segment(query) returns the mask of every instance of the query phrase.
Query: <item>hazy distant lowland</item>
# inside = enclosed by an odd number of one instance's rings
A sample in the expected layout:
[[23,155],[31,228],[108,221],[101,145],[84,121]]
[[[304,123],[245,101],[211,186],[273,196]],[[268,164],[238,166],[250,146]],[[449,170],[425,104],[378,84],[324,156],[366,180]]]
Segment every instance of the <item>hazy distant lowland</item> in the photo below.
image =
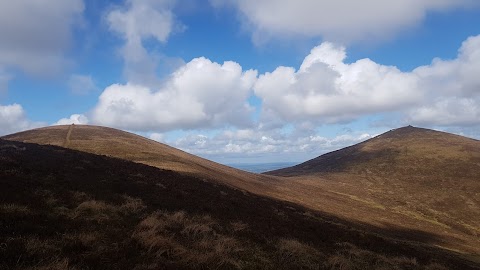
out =
[[225,165],[250,172],[259,173],[270,171],[293,166],[297,164],[299,164],[295,162],[280,162],[276,163],[248,163],[228,164]]

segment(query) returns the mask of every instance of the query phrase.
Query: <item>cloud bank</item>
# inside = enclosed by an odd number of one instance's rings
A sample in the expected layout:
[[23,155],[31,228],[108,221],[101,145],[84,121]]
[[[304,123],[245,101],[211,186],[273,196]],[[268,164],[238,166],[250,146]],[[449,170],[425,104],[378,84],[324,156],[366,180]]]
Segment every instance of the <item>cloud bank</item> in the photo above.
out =
[[297,1],[285,0],[209,0],[214,7],[233,6],[239,13],[244,26],[252,32],[254,42],[261,43],[271,38],[299,36],[310,37],[321,37],[325,40],[347,43],[361,41],[381,40],[391,37],[400,32],[419,24],[429,12],[439,12],[459,8],[471,7],[479,3],[473,0],[397,0],[393,1],[373,0],[364,1],[346,0],[329,1],[325,0],[301,0]]
[[320,136],[313,133],[285,133],[280,130],[240,129],[236,130],[225,130],[214,136],[209,136],[201,134],[190,134],[178,139],[171,141],[165,140],[165,136],[160,134],[154,134],[149,138],[162,142],[167,142],[168,144],[181,149],[185,151],[224,162],[230,161],[253,162],[265,162],[264,156],[271,162],[294,162],[302,160],[306,157],[311,157],[366,140],[374,136],[368,133],[352,133],[340,135],[330,138]]
[[44,125],[44,123],[39,123],[33,122],[28,119],[24,110],[22,106],[18,104],[13,104],[9,105],[0,105],[0,135],[4,135],[25,130],[35,128]]
[[42,1],[32,0],[24,0],[20,1],[0,1],[0,67],[11,69],[19,69],[29,74],[40,76],[47,76],[61,72],[68,62],[65,57],[65,52],[70,45],[72,38],[72,28],[80,19],[84,9],[84,5],[82,0],[73,0],[69,1],[59,0]]
[[386,66],[376,63],[369,59],[361,59],[353,63],[345,63],[346,53],[345,48],[326,42],[314,48],[304,60],[298,71],[291,67],[281,67],[260,76],[254,87],[255,93],[263,102],[262,106],[264,121],[279,118],[285,122],[311,121],[315,123],[335,123],[352,121],[366,115],[390,112],[398,112],[404,115],[406,122],[427,125],[455,125],[480,124],[479,110],[480,80],[479,76],[480,72],[480,35],[468,39],[463,43],[456,58],[452,60],[436,59],[429,65],[419,67],[409,72],[403,72],[393,66]]
[[123,39],[125,43],[121,50],[121,54],[125,62],[124,72],[129,82],[146,85],[154,85],[158,83],[158,79],[156,73],[158,59],[147,51],[143,45],[143,41],[149,39],[153,39],[161,43],[166,43],[172,32],[176,30],[180,31],[183,27],[180,23],[176,21],[172,11],[175,1],[171,0],[128,0],[125,5],[112,10],[107,15],[107,20],[110,30],[120,35]]
[[196,58],[174,72],[161,88],[155,89],[140,85],[129,83],[124,85],[116,84],[107,87],[99,97],[99,101],[92,113],[92,119],[94,123],[126,129],[141,131],[158,131],[178,129],[211,128],[228,125],[241,126],[248,126],[251,122],[249,114],[252,109],[247,102],[257,75],[257,71],[251,70],[243,71],[241,66],[234,62],[226,62],[220,65],[205,58]]

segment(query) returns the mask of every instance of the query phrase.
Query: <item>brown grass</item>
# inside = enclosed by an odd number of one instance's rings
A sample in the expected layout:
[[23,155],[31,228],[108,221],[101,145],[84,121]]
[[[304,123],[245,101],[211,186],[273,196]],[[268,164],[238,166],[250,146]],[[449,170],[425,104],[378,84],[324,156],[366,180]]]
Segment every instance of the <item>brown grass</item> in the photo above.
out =
[[125,200],[125,201],[120,207],[121,211],[122,211],[125,213],[137,213],[145,209],[146,207],[143,203],[143,201],[139,198],[133,198],[127,195],[123,195],[123,197]]
[[239,255],[242,251],[242,247],[238,241],[232,237],[221,234],[218,230],[219,226],[209,215],[199,216],[191,216],[182,211],[171,213],[158,211],[152,214],[139,223],[132,237],[135,239],[145,248],[158,259],[169,261],[179,261],[194,268],[208,267],[211,268],[240,268],[241,264],[239,259]]
[[[399,179],[380,178],[375,175],[336,175],[323,178],[281,179],[261,185],[254,184],[259,178],[249,179],[250,174],[240,173],[230,179],[228,170],[214,178],[202,173],[187,174],[161,170],[138,164],[60,148],[17,143],[27,149],[21,153],[4,151],[6,159],[0,161],[0,183],[4,188],[0,198],[4,205],[26,206],[28,211],[3,212],[1,223],[7,225],[0,232],[0,268],[26,265],[39,267],[67,259],[68,264],[79,268],[142,269],[182,268],[307,269],[363,269],[422,269],[426,266],[435,267],[435,262],[430,263],[429,256],[449,266],[456,264],[466,265],[456,254],[411,242],[394,240],[391,236],[422,241],[432,245],[445,243],[436,235],[407,229],[437,225],[411,216],[399,215],[398,220],[392,213],[392,204],[407,204],[406,208],[425,213],[420,207],[419,199],[409,194],[412,189],[423,190],[413,184],[411,189],[397,184]],[[309,206],[311,211],[301,206],[267,198],[214,183],[223,180],[228,184],[238,183],[238,187],[252,188],[250,192],[263,194]],[[100,151],[105,150],[83,135],[73,130],[70,147],[78,143],[86,143]],[[120,144],[108,144],[108,151],[134,151],[138,138],[127,142],[130,148],[125,148]],[[62,251],[57,255],[40,255],[40,249],[47,250],[58,246]],[[456,215],[439,208],[436,213],[447,213],[445,217],[454,219]],[[191,166],[196,170],[215,172],[211,167]],[[342,241],[353,242],[356,246],[332,245]],[[139,158],[146,153],[133,152],[128,158]],[[467,206],[474,209],[478,204],[475,198]],[[189,167],[188,160],[179,159],[177,163]],[[403,228],[389,227],[388,222],[401,224]],[[386,210],[373,207],[374,203],[384,205]],[[319,213],[315,209],[326,210],[334,215]],[[367,225],[350,221],[363,219]],[[476,239],[466,239],[465,243],[475,243]],[[436,202],[425,200],[425,206]],[[160,158],[148,162],[163,162]],[[405,179],[412,183],[419,179]],[[31,254],[19,258],[18,254]],[[25,191],[25,186],[33,188]],[[435,227],[425,227],[427,231]]]
[[118,218],[120,214],[126,215],[131,214],[138,213],[145,209],[146,207],[141,199],[131,197],[127,195],[123,195],[124,202],[120,205],[109,204],[105,202],[97,200],[89,200],[81,202],[74,210],[70,215],[73,219],[83,218],[82,219],[100,222],[106,222],[106,221]]
[[360,249],[349,243],[339,243],[340,250],[334,255],[329,257],[325,265],[330,269],[347,270],[376,269],[377,270],[390,269],[419,269],[423,268],[417,262],[416,258],[396,257],[389,257],[377,254],[367,250]]
[[[186,173],[205,180],[219,182],[254,193],[300,204],[315,210],[324,211],[350,220],[382,227],[386,224],[401,225],[404,229],[421,230],[447,238],[443,246],[464,252],[478,254],[480,250],[480,241],[476,241],[480,222],[480,201],[478,197],[480,190],[477,181],[471,181],[480,178],[476,163],[480,163],[480,145],[478,141],[454,135],[428,130],[408,127],[392,131],[360,144],[328,154],[309,163],[303,168],[295,167],[293,172],[299,177],[286,179],[242,172],[189,154],[160,143],[155,142],[136,135],[114,129],[91,126],[56,126],[8,135],[5,139],[63,146],[70,131],[69,148],[126,159],[160,168]],[[441,216],[428,214],[430,210],[442,213]],[[79,164],[88,165],[88,160],[78,160]],[[141,181],[141,173],[135,180]],[[78,203],[91,199],[84,198]],[[159,188],[164,184],[158,183]],[[12,175],[19,173],[12,171]],[[467,206],[464,202],[471,202]]]
[[234,221],[236,222],[231,222],[230,224],[234,232],[237,232],[246,230],[248,228],[248,224],[245,223],[241,221]]
[[32,130],[6,136],[2,138],[10,140],[52,145],[61,146],[65,144],[67,136],[70,132],[68,148],[87,152],[115,157],[141,163],[160,168],[182,172],[249,190],[256,189],[265,189],[272,180],[271,177],[245,172],[216,163],[190,154],[152,140],[147,139],[140,136],[111,128],[84,125],[66,126],[54,126]]
[[64,241],[78,242],[85,246],[90,246],[98,241],[99,241],[100,237],[99,233],[95,232],[78,232],[80,233],[71,234],[67,234],[63,236]]
[[61,258],[63,259],[57,259],[53,261],[46,264],[40,266],[34,267],[25,268],[25,270],[50,270],[73,270],[77,269],[77,268],[70,266],[69,260],[65,258]]
[[0,211],[1,213],[10,214],[16,214],[27,215],[31,213],[30,209],[26,206],[11,203],[9,204],[4,204],[0,205]]
[[301,242],[295,239],[281,239],[278,241],[277,248],[278,248],[277,253],[278,259],[281,265],[283,265],[287,268],[294,269],[294,268],[303,269],[321,269],[325,258],[324,254],[320,252],[316,249],[311,246]]
[[28,238],[24,239],[25,247],[26,250],[28,254],[32,255],[36,255],[46,257],[50,255],[50,254],[54,254],[60,252],[61,248],[60,247],[56,245],[55,241],[50,240],[40,239],[37,237],[30,237],[32,238]]
[[100,223],[105,222],[114,218],[118,216],[117,215],[118,207],[106,203],[102,201],[91,200],[80,203],[72,214],[72,218],[75,219],[81,218],[86,220],[95,221]]

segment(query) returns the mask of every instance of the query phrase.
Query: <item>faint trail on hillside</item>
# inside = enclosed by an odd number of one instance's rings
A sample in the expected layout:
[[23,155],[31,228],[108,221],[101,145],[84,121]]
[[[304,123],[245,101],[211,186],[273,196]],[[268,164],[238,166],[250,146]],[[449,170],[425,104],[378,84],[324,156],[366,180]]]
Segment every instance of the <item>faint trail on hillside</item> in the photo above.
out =
[[68,132],[66,136],[65,141],[63,147],[68,148],[70,144],[70,137],[74,127],[74,124],[73,124],[71,125],[70,126]]

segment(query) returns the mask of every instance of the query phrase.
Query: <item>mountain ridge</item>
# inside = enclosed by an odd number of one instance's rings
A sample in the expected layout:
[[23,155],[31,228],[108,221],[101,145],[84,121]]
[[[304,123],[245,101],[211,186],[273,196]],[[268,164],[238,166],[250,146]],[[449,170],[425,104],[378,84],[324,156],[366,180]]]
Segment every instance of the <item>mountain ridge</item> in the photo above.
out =
[[101,154],[129,160],[163,169],[167,169],[202,177],[208,180],[213,180],[230,185],[234,187],[252,190],[264,188],[265,184],[275,181],[272,177],[246,172],[211,161],[191,154],[181,150],[159,142],[131,133],[112,128],[99,126],[85,125],[62,125],[35,129],[8,135],[1,138],[9,140],[61,146],[65,146],[68,136],[68,148],[87,152],[95,154]]
[[[336,269],[342,265],[366,268],[429,270],[454,268],[477,269],[477,264],[463,259],[457,253],[432,246],[442,241],[434,235],[417,231],[365,227],[290,203],[259,196],[183,174],[121,159],[54,146],[10,141],[0,139],[0,226],[0,268],[5,269],[270,269]],[[381,236],[377,234],[419,235],[428,245]]]
[[[478,181],[480,152],[478,141],[446,133],[409,127],[394,130],[361,143],[320,156],[320,163],[330,165],[319,171],[315,166],[295,168],[294,174],[278,176],[248,173],[199,158],[179,150],[139,136],[110,128],[75,125],[70,135],[69,148],[91,153],[110,156],[177,172],[213,183],[222,184],[258,195],[289,202],[360,224],[366,224],[386,228],[397,227],[409,231],[419,231],[438,236],[444,240],[435,245],[447,249],[452,249],[478,258],[480,251],[480,185]],[[5,139],[44,144],[64,145],[70,126],[56,126],[4,136]],[[399,238],[408,236],[400,233]],[[419,242],[425,241],[418,237]]]
[[[267,175],[288,176],[295,176],[319,173],[323,173],[353,171],[359,172],[362,168],[357,168],[363,165],[370,165],[374,162],[388,166],[400,166],[399,162],[418,164],[422,164],[410,161],[415,158],[419,159],[423,162],[442,162],[442,164],[434,168],[437,169],[444,167],[445,163],[459,158],[465,162],[465,156],[459,155],[459,152],[468,151],[472,158],[471,162],[480,164],[480,141],[465,137],[444,132],[409,126],[391,130],[363,142],[327,153],[294,166],[277,170],[266,172]],[[439,159],[431,160],[436,155],[442,155],[443,160]],[[378,171],[382,171],[378,164],[373,167]],[[432,170],[425,170],[423,174],[433,173]],[[456,149],[456,145],[464,149]],[[422,172],[417,167],[416,172]],[[465,171],[460,170],[457,172],[465,173]],[[409,154],[412,158],[408,159]]]

